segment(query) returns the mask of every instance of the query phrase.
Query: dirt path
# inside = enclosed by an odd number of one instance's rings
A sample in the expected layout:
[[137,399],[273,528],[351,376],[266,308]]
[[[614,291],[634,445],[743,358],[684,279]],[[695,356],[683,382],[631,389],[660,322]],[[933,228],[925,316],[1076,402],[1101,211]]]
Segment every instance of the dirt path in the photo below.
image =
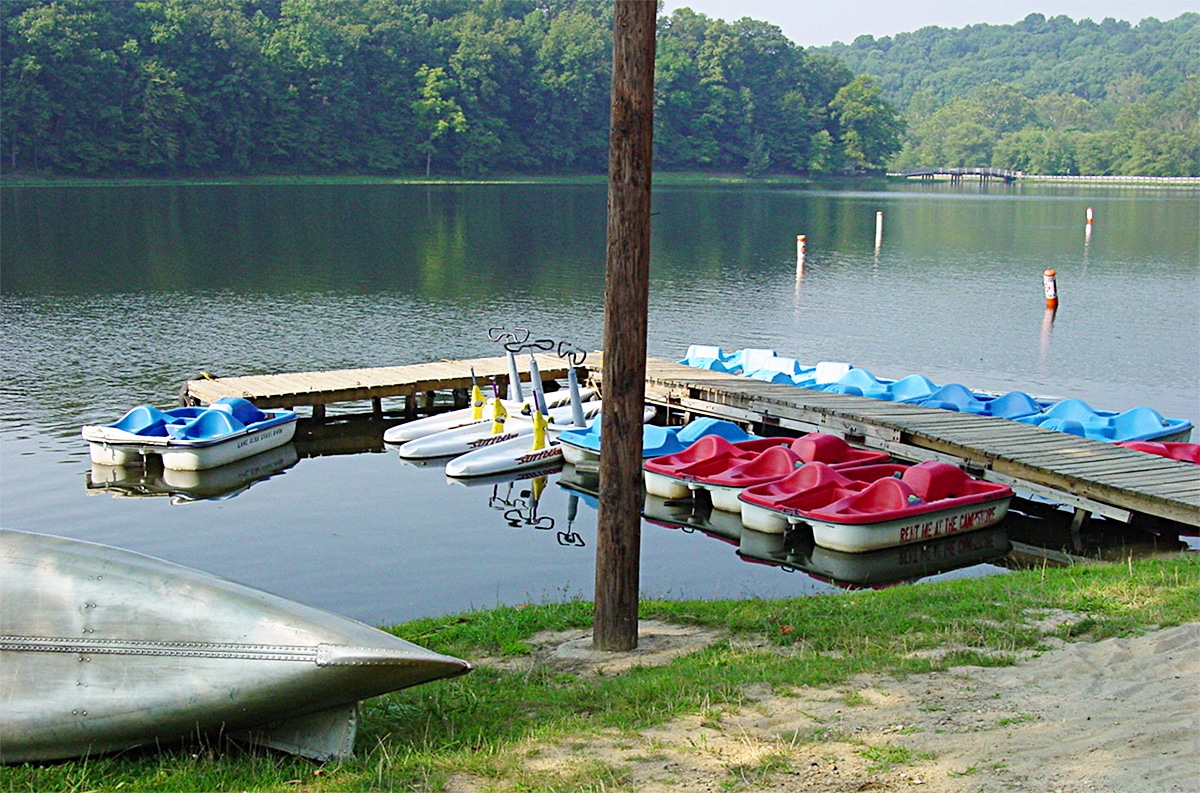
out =
[[[903,680],[865,675],[840,688],[799,688],[792,697],[765,694],[740,709],[686,718],[634,736],[603,736],[565,746],[531,746],[526,754],[529,770],[576,774],[590,763],[620,771],[621,783],[562,789],[627,790],[643,792],[756,790],[817,792],[926,790],[965,793],[1004,791],[1146,793],[1196,790],[1200,774],[1200,624],[1190,624],[1133,638],[1087,643],[1061,643],[1042,655],[1005,668],[962,667]],[[641,662],[653,662],[657,652],[677,653],[691,641],[703,643],[712,637],[675,628],[670,635],[641,644]],[[582,664],[598,661],[587,653],[583,637],[548,651]],[[506,788],[457,777],[449,789],[459,793]]]

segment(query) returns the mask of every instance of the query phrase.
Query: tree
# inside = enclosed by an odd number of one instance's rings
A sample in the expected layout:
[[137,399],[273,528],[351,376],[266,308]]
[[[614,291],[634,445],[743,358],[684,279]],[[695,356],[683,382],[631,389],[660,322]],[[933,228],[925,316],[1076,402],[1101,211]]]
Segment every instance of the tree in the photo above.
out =
[[436,151],[436,143],[447,132],[461,132],[467,128],[466,119],[462,111],[454,100],[444,98],[443,94],[449,83],[442,67],[432,68],[424,64],[417,70],[416,77],[421,86],[420,97],[411,104],[418,120],[418,128],[424,133],[424,140],[419,148],[425,155],[425,175],[430,176],[432,159]]
[[900,150],[900,137],[904,129],[904,123],[890,106],[882,100],[880,88],[871,77],[860,75],[838,90],[830,106],[833,117],[839,123],[842,151],[848,165],[857,169],[876,169],[884,167],[889,159]]

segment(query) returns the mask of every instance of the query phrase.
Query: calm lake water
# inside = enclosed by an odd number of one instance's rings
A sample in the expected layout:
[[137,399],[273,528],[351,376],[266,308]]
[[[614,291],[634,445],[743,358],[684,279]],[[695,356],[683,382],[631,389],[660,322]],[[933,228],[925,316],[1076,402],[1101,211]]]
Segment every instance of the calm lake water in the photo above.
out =
[[[0,361],[0,522],[4,527],[73,536],[160,556],[377,624],[508,603],[592,597],[595,509],[560,486],[560,478],[468,487],[447,482],[440,468],[405,465],[392,451],[327,454],[329,447],[298,444],[253,464],[258,474],[277,472],[232,497],[176,503],[166,496],[124,497],[95,481],[79,426],[110,421],[136,403],[172,406],[181,383],[202,371],[223,375],[389,365],[500,354],[485,332],[489,326],[515,325],[592,350],[602,346],[605,185],[404,185],[323,183],[148,186],[3,187],[0,280],[4,353]],[[678,359],[690,343],[772,348],[806,362],[843,360],[890,378],[920,371],[938,382],[1082,398],[1098,408],[1123,409],[1144,404],[1200,424],[1200,243],[1196,189],[899,184],[880,191],[741,186],[660,186],[655,188],[649,353]],[[655,598],[776,597],[837,590],[804,572],[750,563],[711,536],[647,523],[643,530],[642,592]],[[1041,274],[1055,268],[1062,303],[1051,325],[1045,316]],[[807,236],[808,255],[801,275],[795,261],[795,235]],[[208,495],[239,485],[235,478],[201,483]],[[875,249],[875,212],[886,217],[882,245]],[[1085,235],[1086,208],[1094,207],[1096,226]]]

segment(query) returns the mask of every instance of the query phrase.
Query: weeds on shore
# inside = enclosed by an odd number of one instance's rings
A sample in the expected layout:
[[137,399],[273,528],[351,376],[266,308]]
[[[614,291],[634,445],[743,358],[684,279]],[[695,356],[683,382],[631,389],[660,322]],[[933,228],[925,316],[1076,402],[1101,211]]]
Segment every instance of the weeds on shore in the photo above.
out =
[[[1187,554],[1127,563],[1030,570],[986,577],[786,600],[643,602],[641,618],[720,629],[726,638],[664,666],[635,668],[617,675],[574,673],[532,663],[518,672],[485,663],[465,677],[428,684],[366,702],[355,760],[320,765],[268,751],[223,745],[175,747],[52,764],[0,768],[0,790],[7,791],[380,791],[436,791],[457,774],[496,790],[624,790],[621,769],[596,765],[592,772],[603,775],[603,786],[532,767],[531,743],[565,745],[597,731],[633,732],[680,717],[744,703],[753,687],[785,693],[798,686],[839,684],[862,672],[917,674],[961,664],[1000,665],[1043,651],[1047,638],[1094,640],[1200,620],[1200,554]],[[412,622],[392,629],[396,634],[438,651],[474,660],[526,654],[536,632],[589,628],[592,604],[575,601],[561,604],[530,604]]]

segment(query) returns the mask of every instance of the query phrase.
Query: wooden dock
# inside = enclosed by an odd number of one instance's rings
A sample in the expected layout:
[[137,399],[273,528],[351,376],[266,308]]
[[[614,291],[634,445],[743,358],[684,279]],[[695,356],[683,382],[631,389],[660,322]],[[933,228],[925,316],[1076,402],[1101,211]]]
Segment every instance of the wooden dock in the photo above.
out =
[[[1200,467],[1008,420],[810,390],[698,369],[659,359],[647,360],[646,400],[676,418],[705,415],[734,420],[765,434],[795,434],[818,431],[839,435],[863,446],[885,450],[902,460],[939,459],[959,465],[974,474],[1075,508],[1078,524],[1093,513],[1127,523],[1137,516],[1152,516],[1200,528]],[[375,415],[381,414],[381,399],[404,396],[407,417],[430,405],[433,393],[470,388],[472,367],[479,382],[508,382],[507,358],[495,357],[389,367],[189,380],[180,391],[184,403],[207,403],[224,396],[243,396],[263,408],[312,406],[314,418],[323,418],[328,403],[370,401]],[[536,356],[543,380],[566,378],[567,362],[555,355]],[[603,386],[598,354],[576,372],[582,382],[589,377]],[[528,354],[518,357],[521,375],[529,376]]]
[[836,434],[864,446],[885,450],[898,458],[908,460],[940,459],[960,465],[976,475],[1074,507],[1079,522],[1094,513],[1128,523],[1134,515],[1147,515],[1200,527],[1200,467],[1005,419],[921,407],[781,385],[650,359],[647,366],[647,402],[672,411],[713,416],[751,424],[762,433],[777,428],[798,433],[820,431]]
[[[414,416],[420,400],[429,398],[437,391],[468,389],[472,386],[472,370],[481,386],[489,385],[492,379],[505,386],[510,379],[507,357],[489,357],[398,366],[195,379],[186,382],[179,393],[182,404],[208,403],[222,397],[240,397],[248,399],[261,408],[293,408],[299,406],[311,406],[314,419],[324,417],[328,404],[370,401],[376,415],[382,412],[382,398],[405,397],[405,412]],[[567,378],[568,362],[554,355],[539,354],[534,357],[543,380]],[[519,373],[527,380],[530,370],[528,353],[517,356]],[[586,368],[579,367],[580,378],[586,377]]]

